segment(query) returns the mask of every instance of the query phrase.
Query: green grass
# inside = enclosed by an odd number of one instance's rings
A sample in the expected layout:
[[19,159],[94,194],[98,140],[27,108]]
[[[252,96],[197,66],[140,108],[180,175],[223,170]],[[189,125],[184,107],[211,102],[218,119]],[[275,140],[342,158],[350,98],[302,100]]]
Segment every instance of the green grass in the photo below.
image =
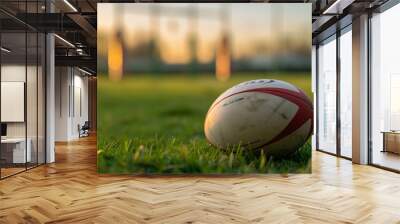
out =
[[310,173],[311,147],[308,143],[288,158],[266,158],[264,154],[243,150],[240,147],[224,151],[210,146],[204,137],[203,126],[205,116],[209,107],[219,94],[228,88],[242,81],[261,78],[268,78],[285,80],[298,86],[311,96],[311,82],[309,74],[295,73],[293,74],[243,75],[235,75],[227,82],[217,82],[213,76],[205,75],[189,76],[166,75],[144,76],[130,76],[119,82],[109,82],[106,77],[99,76],[98,84],[98,172],[103,173],[135,174],[152,173],[182,174],[189,173],[193,174],[248,173]]

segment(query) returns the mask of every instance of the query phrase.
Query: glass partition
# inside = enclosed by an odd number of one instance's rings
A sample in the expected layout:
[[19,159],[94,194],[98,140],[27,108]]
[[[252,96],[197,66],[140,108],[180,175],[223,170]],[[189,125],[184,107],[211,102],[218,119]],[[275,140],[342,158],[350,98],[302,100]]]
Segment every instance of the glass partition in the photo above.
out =
[[27,58],[26,37],[26,32],[2,32],[1,37],[2,54],[1,61],[1,124],[2,128],[1,145],[1,152],[2,166],[1,175],[4,177],[26,170],[26,163],[31,161],[31,151],[26,136],[27,131],[26,118],[26,92],[27,88],[26,83],[27,71],[26,62]]
[[[0,12],[0,20],[7,20],[7,24],[0,21],[0,40],[1,54],[0,61],[0,90],[1,95],[0,100],[1,141],[0,148],[0,177],[1,179],[37,166],[37,165],[45,163],[45,60],[46,56],[45,49],[45,35],[37,30]],[[18,9],[20,13],[27,12],[34,13],[44,11],[39,5],[43,5],[43,1],[29,2],[27,7],[25,2],[19,2]]]
[[333,36],[318,46],[318,81],[317,85],[318,91],[318,128],[318,149],[327,152],[336,154],[336,54],[336,36]]
[[38,59],[38,51],[37,47],[38,43],[38,36],[36,32],[28,32],[27,35],[27,79],[26,83],[27,93],[26,103],[27,105],[26,109],[27,113],[27,150],[31,152],[30,155],[30,161],[28,161],[27,166],[28,168],[33,167],[37,165],[38,155],[38,143],[37,139],[38,125],[37,121],[38,113],[37,101],[38,95],[38,90],[37,86],[38,82],[38,65],[37,67]]

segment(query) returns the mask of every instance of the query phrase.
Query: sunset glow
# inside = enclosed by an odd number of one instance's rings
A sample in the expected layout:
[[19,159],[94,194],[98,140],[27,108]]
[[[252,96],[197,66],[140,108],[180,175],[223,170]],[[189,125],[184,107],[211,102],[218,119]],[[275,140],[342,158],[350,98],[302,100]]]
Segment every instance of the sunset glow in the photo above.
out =
[[122,45],[116,38],[112,38],[108,43],[108,57],[109,75],[110,79],[116,81],[121,80],[123,75],[123,49]]
[[[162,72],[182,72],[186,74],[203,73],[211,73],[219,80],[228,80],[232,74],[241,71],[249,71],[256,72],[273,70],[283,66],[290,70],[290,66],[307,66],[311,41],[311,28],[310,24],[311,16],[305,16],[309,10],[309,6],[305,4],[217,4],[157,4],[151,3],[131,4],[119,3],[117,4],[99,4],[98,41],[100,59],[105,57],[108,63],[101,63],[105,69],[109,69],[111,79],[118,80],[122,78],[123,73]],[[293,59],[301,56],[302,60],[292,63]]]

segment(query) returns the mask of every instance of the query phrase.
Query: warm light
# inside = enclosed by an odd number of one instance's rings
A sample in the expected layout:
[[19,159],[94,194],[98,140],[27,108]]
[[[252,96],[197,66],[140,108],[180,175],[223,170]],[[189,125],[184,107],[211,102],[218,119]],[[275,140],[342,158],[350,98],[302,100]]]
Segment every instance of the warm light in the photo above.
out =
[[89,75],[89,76],[93,75],[93,74],[83,69],[78,67],[78,70],[85,74]]
[[322,13],[323,15],[332,14],[341,14],[343,13],[343,9],[347,8],[350,5],[355,1],[353,0],[337,0],[332,4]]
[[123,48],[121,43],[115,38],[111,38],[111,39],[108,43],[108,58],[109,78],[112,80],[117,81],[122,79],[123,73]]
[[74,12],[78,12],[78,11],[68,0],[64,0],[64,3],[70,7]]
[[229,79],[231,74],[231,62],[229,44],[229,40],[227,35],[224,35],[220,44],[218,47],[216,55],[216,75],[217,79],[221,81],[225,81]]
[[0,48],[2,52],[3,51],[7,53],[10,53],[12,51],[6,48],[2,47]]
[[75,48],[75,45],[68,41],[62,37],[56,34],[54,34],[54,36],[69,46],[73,48]]

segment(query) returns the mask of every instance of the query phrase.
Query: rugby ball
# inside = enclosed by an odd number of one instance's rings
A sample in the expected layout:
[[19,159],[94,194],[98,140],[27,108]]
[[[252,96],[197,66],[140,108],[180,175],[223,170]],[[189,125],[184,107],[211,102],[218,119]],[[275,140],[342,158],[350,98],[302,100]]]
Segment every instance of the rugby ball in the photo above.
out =
[[220,95],[213,103],[207,113],[204,126],[205,135],[209,143],[219,148],[227,148],[240,146],[247,150],[251,150],[262,149],[267,155],[274,156],[284,156],[293,153],[303,145],[308,139],[312,132],[313,120],[313,107],[311,102],[304,92],[297,87],[284,81],[268,79],[262,79],[244,82],[232,87]]

